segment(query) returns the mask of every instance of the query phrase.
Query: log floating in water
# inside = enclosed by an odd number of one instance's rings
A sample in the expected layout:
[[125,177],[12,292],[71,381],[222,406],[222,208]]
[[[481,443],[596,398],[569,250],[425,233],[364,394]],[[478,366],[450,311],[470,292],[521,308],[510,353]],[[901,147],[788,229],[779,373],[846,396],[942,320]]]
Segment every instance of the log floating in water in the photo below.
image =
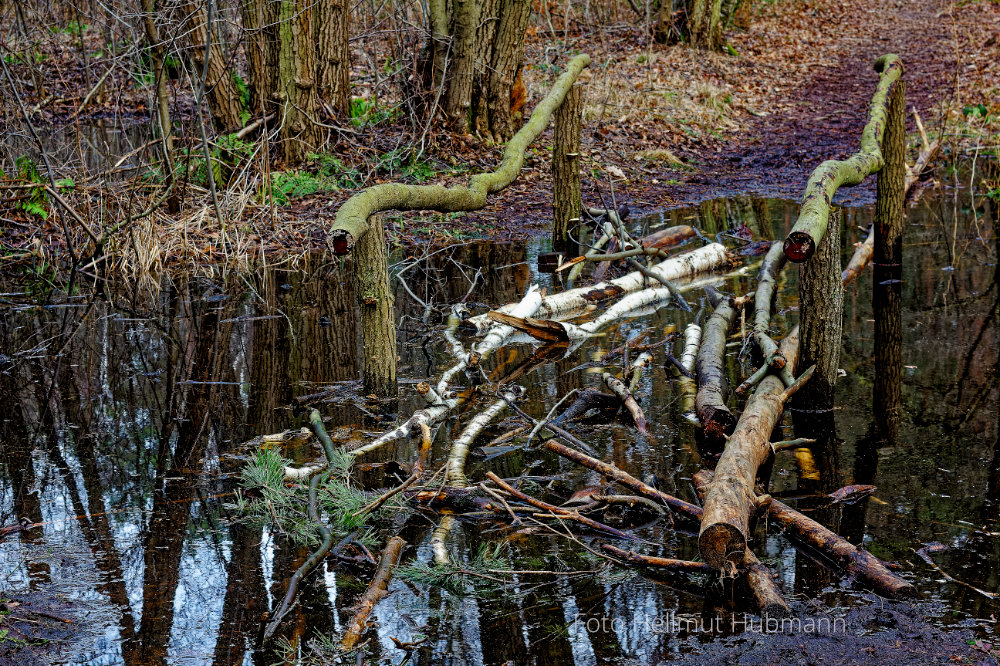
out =
[[[781,379],[769,374],[760,383],[748,401],[744,411],[717,464],[715,478],[707,487],[702,525],[699,537],[699,547],[705,562],[724,570],[730,561],[740,562],[746,549],[751,521],[758,508],[758,502],[754,487],[757,471],[772,453],[770,437],[784,410],[785,386]],[[797,359],[798,330],[794,329],[782,342],[781,353],[792,366]]]
[[[695,505],[665,493],[635,478],[615,466],[596,459],[552,440],[549,440],[542,445],[549,450],[586,467],[602,474],[612,480],[631,489],[640,495],[668,506],[678,513],[696,521],[702,519],[702,509]],[[766,566],[759,562],[751,552],[747,549],[744,561],[747,568],[747,583],[750,588],[756,604],[761,613],[775,616],[788,614],[788,608],[778,588],[773,576]]]
[[[768,509],[768,514],[771,520],[782,526],[791,536],[821,552],[847,571],[851,575],[867,584],[880,593],[893,597],[909,596],[915,594],[915,589],[910,583],[893,574],[882,561],[870,553],[860,549],[821,524],[775,499],[770,499]],[[698,473],[706,480],[711,480],[711,472],[703,471]]]
[[365,592],[341,642],[341,648],[346,651],[354,648],[359,640],[367,625],[367,620],[375,606],[388,592],[388,586],[393,570],[399,562],[403,549],[407,544],[401,537],[395,536],[389,540],[381,555],[378,567],[372,580]]
[[711,298],[714,311],[703,328],[701,345],[696,362],[696,373],[698,381],[698,390],[695,403],[697,416],[703,427],[706,438],[714,444],[720,444],[733,430],[736,425],[736,418],[726,405],[729,393],[729,387],[725,371],[725,356],[728,334],[736,315],[737,310],[731,298],[713,293]]

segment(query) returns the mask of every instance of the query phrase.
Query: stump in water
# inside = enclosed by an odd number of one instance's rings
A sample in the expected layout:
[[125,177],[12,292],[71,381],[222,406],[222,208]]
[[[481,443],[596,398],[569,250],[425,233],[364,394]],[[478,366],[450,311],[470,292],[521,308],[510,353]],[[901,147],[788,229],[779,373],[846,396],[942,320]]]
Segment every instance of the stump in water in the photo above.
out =
[[879,417],[875,419],[875,439],[884,442],[893,442],[897,436],[900,418],[901,364],[901,274],[905,187],[905,84],[900,80],[895,86],[890,97],[888,118],[883,148],[886,165],[878,175],[874,225],[873,292],[875,377],[873,391],[873,411]]
[[562,104],[555,113],[555,128],[552,166],[554,219],[552,245],[554,250],[565,252],[569,256],[576,254],[576,250],[571,250],[569,230],[582,218],[582,201],[580,171],[580,151],[583,99],[582,83],[578,82],[571,86]]
[[383,226],[380,218],[372,217],[369,223],[369,230],[358,239],[353,249],[353,270],[360,320],[363,367],[362,373],[364,392],[382,398],[394,398],[397,394],[396,369],[396,333],[393,319],[394,301],[389,281],[388,257]]
[[839,357],[842,344],[843,288],[841,278],[840,244],[840,210],[832,210],[827,230],[811,260],[799,265],[800,334],[799,360],[794,374],[799,375],[808,367],[816,365],[815,375],[795,396],[792,404],[795,411],[832,411],[834,404],[834,389],[837,377]]

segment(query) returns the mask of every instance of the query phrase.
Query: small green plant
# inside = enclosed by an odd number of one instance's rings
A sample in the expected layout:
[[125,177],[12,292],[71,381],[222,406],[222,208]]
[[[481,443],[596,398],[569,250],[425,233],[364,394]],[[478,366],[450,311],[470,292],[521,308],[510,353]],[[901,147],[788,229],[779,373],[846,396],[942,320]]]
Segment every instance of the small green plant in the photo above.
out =
[[59,33],[71,35],[75,37],[80,37],[88,28],[88,26],[75,20],[70,20],[66,26],[60,29],[54,28],[50,28],[50,31],[54,33]]
[[431,163],[419,160],[407,148],[398,148],[383,154],[377,160],[376,167],[379,172],[392,176],[412,180],[419,183],[429,180],[437,175],[438,171]]
[[510,565],[507,555],[506,542],[500,542],[493,546],[487,544],[480,546],[475,554],[469,561],[459,564],[453,563],[446,565],[417,562],[396,569],[397,576],[415,583],[441,588],[456,596],[463,596],[474,593],[478,597],[495,594],[501,590],[502,582],[494,572],[498,570],[508,570]]
[[377,99],[359,98],[353,98],[350,103],[350,115],[352,125],[357,127],[370,126],[374,126],[384,122],[392,120],[395,116],[397,111],[395,107],[387,107],[379,103]]
[[245,81],[239,74],[233,72],[232,77],[239,96],[240,112],[240,121],[242,126],[246,126],[251,116],[250,109],[250,93]]
[[29,214],[37,216],[44,220],[48,218],[48,201],[44,187],[44,182],[35,161],[23,155],[15,158],[15,163],[20,179],[36,186],[26,190],[26,196],[20,203],[20,208]]
[[[234,507],[253,523],[275,525],[298,543],[314,545],[318,542],[318,534],[308,516],[308,483],[286,485],[285,469],[290,463],[274,448],[262,448],[257,451],[241,473],[241,485]],[[369,520],[378,522],[391,512],[399,511],[403,506],[392,499],[373,512],[368,513],[361,511],[378,495],[358,488],[352,481],[353,456],[339,451],[323,473],[325,479],[320,482],[318,494],[319,510],[330,530],[341,537],[357,532],[356,539],[369,547],[376,547],[376,540],[366,525]]]

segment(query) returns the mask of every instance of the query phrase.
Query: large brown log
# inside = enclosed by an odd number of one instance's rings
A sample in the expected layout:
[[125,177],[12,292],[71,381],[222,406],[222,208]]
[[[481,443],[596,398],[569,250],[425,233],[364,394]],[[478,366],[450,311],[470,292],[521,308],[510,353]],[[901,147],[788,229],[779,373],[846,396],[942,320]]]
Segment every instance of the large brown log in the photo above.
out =
[[[613,465],[601,461],[549,439],[543,446],[549,450],[597,472],[645,497],[665,504],[680,514],[695,520],[702,520],[702,508],[672,496],[644,483]],[[788,607],[779,590],[771,573],[748,549],[743,560],[746,567],[747,582],[761,615],[779,616],[788,614]]]
[[696,230],[692,227],[688,225],[679,225],[660,230],[643,237],[639,241],[644,248],[649,249],[667,249],[679,244],[693,237],[697,234]]
[[367,625],[367,620],[375,606],[387,593],[389,583],[393,570],[398,563],[403,549],[407,542],[397,535],[389,540],[381,555],[376,573],[367,589],[362,597],[357,610],[341,642],[341,648],[346,651],[354,648]]
[[731,298],[714,293],[710,295],[714,311],[704,326],[701,343],[696,362],[696,373],[698,384],[698,391],[696,397],[696,413],[704,429],[704,433],[708,441],[720,445],[736,426],[736,418],[726,405],[729,393],[729,386],[725,370],[725,360],[726,344],[737,310]]
[[[777,500],[771,498],[768,504],[768,514],[770,519],[781,526],[794,538],[814,548],[842,567],[851,575],[864,582],[877,591],[892,597],[909,596],[915,594],[915,588],[909,583],[890,572],[883,562],[869,552],[859,549],[845,539],[814,520]],[[703,469],[695,477],[696,486],[712,481],[712,473]]]
[[[699,544],[700,551],[705,561],[719,569],[725,569],[730,562],[741,564],[747,545],[751,521],[758,509],[759,503],[754,488],[758,470],[772,454],[770,437],[783,412],[786,395],[784,382],[776,375],[768,375],[759,384],[746,405],[745,409],[718,462],[714,481],[707,487]],[[782,342],[780,352],[793,368],[798,352],[798,330],[796,327]]]

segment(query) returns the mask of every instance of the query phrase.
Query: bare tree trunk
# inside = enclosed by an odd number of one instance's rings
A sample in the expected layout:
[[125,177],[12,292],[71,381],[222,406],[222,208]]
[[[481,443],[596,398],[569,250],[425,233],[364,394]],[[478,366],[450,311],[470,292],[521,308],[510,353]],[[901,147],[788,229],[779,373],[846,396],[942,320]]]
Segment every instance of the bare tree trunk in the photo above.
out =
[[315,39],[317,50],[317,80],[319,97],[330,105],[333,110],[346,116],[350,115],[350,63],[349,44],[350,6],[347,0],[318,0],[314,23]]
[[553,249],[567,251],[570,240],[569,231],[582,216],[582,203],[579,155],[582,123],[583,94],[581,84],[576,82],[570,89],[563,103],[556,112],[554,145],[552,165],[554,221],[553,228]]
[[313,4],[308,0],[278,0],[278,72],[276,97],[280,100],[281,106],[279,117],[281,121],[282,155],[285,161],[292,164],[304,161],[309,153],[317,148],[320,140],[320,133],[315,121],[317,107],[316,100],[316,51],[312,27]]
[[189,23],[187,31],[192,48],[192,59],[196,76],[200,77],[205,68],[206,44],[209,44],[207,77],[204,83],[209,106],[215,128],[219,132],[226,133],[242,127],[244,123],[241,117],[246,110],[243,106],[234,75],[222,46],[214,37],[211,26],[207,25],[206,12],[202,6],[186,2],[182,11],[189,17]]
[[723,0],[689,0],[687,7],[686,28],[689,43],[694,46],[711,50],[719,50],[722,45],[722,8]]
[[269,110],[270,97],[276,86],[277,52],[275,17],[275,3],[271,0],[244,0],[241,4],[241,15],[245,38],[249,77],[250,109],[254,114],[266,114]]
[[881,417],[875,423],[884,424],[875,435],[878,440],[892,442],[897,435],[901,414],[901,292],[900,288],[905,187],[905,81],[899,80],[890,95],[887,124],[882,148],[885,164],[878,176],[874,229],[875,238],[873,263],[874,267],[873,307],[875,323],[874,340],[875,365],[876,369],[873,391],[873,411]]
[[482,104],[472,106],[474,112],[478,107],[479,115],[473,122],[483,136],[491,137],[498,142],[506,141],[514,135],[514,119],[511,113],[511,96],[522,65],[524,41],[531,10],[531,0],[499,0],[499,21],[493,41],[480,45],[484,68],[481,75],[486,81],[485,89],[481,92]]
[[796,375],[801,374],[806,368],[816,365],[814,377],[794,396],[793,407],[798,410],[831,411],[834,405],[834,392],[842,343],[843,285],[841,278],[840,243],[840,210],[833,209],[825,235],[812,259],[800,265],[799,291],[800,311],[800,344]]
[[443,102],[444,112],[458,131],[467,132],[470,126],[470,108],[472,100],[477,54],[477,32],[480,16],[480,4],[478,0],[453,0],[453,22],[450,59],[447,75],[447,88]]
[[[173,167],[173,141],[167,85],[167,73],[165,67],[164,48],[159,36],[155,21],[156,9],[156,0],[143,0],[144,23],[145,35],[150,48],[150,57],[155,79],[155,92],[158,123],[164,156],[165,181],[168,186],[172,185],[175,177]],[[176,196],[172,196],[168,201],[168,212],[173,213],[178,212],[179,208]]]
[[366,394],[373,394],[381,398],[393,398],[397,395],[396,372],[396,335],[393,314],[394,299],[389,283],[388,260],[384,230],[381,220],[376,217],[371,220],[368,233],[364,234],[353,247],[353,270],[360,315],[363,361],[363,385]]

